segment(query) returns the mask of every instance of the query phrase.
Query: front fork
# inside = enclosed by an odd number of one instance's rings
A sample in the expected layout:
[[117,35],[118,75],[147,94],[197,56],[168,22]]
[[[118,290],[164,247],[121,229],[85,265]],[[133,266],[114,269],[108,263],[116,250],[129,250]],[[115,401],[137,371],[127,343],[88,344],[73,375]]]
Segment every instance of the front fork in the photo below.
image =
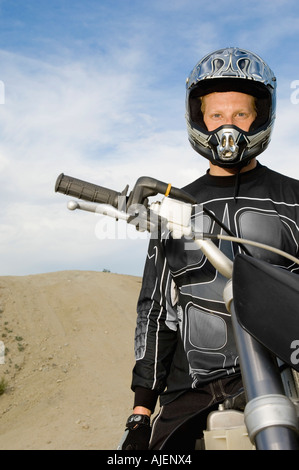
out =
[[245,422],[251,442],[255,443],[257,450],[299,450],[298,435],[298,419],[296,407],[289,397],[285,395],[277,360],[266,348],[243,329],[239,323],[234,309],[232,287],[232,279],[229,279],[224,292],[224,298],[227,309],[231,315],[234,332],[239,358],[242,376],[247,402],[244,413]]

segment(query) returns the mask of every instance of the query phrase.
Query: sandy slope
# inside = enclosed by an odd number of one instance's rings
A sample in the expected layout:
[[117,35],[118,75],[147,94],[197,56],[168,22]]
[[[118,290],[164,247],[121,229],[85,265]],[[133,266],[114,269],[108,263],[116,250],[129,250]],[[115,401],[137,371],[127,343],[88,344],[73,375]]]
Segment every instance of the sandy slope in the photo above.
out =
[[136,304],[141,282],[140,278],[99,272],[66,271],[61,272],[20,277],[0,277],[0,339],[6,346],[5,363],[0,365],[0,380],[4,377],[8,384],[7,390],[0,398],[0,449],[114,449],[123,432],[124,423],[131,410],[133,396],[130,390],[131,372],[133,361],[133,342],[136,314]]

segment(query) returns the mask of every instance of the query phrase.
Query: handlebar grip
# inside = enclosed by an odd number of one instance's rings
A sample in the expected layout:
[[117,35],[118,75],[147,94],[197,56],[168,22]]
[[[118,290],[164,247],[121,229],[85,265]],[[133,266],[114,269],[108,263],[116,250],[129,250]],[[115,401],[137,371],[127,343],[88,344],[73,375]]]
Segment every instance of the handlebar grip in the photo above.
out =
[[63,194],[72,196],[81,199],[97,203],[113,205],[112,206],[118,208],[118,198],[122,194],[110,189],[77,179],[73,177],[65,175],[63,173],[58,176],[56,181],[55,188],[55,192],[59,192]]

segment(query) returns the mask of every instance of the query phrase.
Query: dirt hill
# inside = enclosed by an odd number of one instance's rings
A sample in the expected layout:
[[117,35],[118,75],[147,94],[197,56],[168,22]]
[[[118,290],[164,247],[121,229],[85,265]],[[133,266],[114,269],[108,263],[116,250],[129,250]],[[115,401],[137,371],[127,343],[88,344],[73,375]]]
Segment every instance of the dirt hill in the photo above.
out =
[[0,277],[0,345],[5,346],[5,357],[0,358],[0,381],[6,382],[6,390],[0,397],[0,450],[28,449],[33,450],[49,449],[64,450],[115,449],[124,429],[125,420],[132,410],[133,395],[130,390],[131,372],[134,361],[133,343],[136,315],[136,305],[141,283],[141,278],[101,272],[65,271],[40,275]]

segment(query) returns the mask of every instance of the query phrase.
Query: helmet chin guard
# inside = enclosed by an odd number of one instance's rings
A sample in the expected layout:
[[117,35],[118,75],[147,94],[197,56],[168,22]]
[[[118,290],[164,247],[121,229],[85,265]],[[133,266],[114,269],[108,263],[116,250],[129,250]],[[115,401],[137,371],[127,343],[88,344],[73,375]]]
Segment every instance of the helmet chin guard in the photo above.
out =
[[237,142],[239,135],[238,131],[232,128],[222,128],[217,135],[220,141],[218,147],[217,145],[217,150],[218,156],[221,161],[232,161],[238,156],[239,148]]
[[[225,48],[207,55],[195,66],[187,80],[186,89],[186,117],[188,136],[191,146],[201,155],[210,160],[213,164],[223,167],[240,167],[246,165],[252,159],[264,151],[268,146],[275,119],[276,101],[276,79],[273,73],[266,63],[258,56],[248,51],[236,48]],[[226,125],[209,132],[204,123],[201,108],[201,97],[210,93],[227,91],[235,91],[248,94],[255,97],[257,117],[247,132],[233,125]]]

